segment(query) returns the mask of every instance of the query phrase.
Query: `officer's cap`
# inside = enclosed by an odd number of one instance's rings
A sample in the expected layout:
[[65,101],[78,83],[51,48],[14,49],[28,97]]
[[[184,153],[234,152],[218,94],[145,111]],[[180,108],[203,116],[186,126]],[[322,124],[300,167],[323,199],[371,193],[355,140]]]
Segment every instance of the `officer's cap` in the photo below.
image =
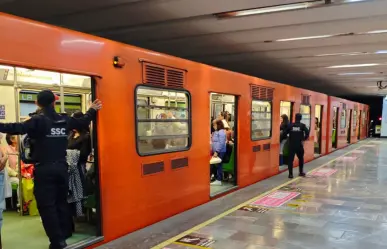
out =
[[44,90],[40,92],[39,92],[37,96],[37,104],[42,107],[46,107],[51,105],[51,104],[59,99],[51,90]]

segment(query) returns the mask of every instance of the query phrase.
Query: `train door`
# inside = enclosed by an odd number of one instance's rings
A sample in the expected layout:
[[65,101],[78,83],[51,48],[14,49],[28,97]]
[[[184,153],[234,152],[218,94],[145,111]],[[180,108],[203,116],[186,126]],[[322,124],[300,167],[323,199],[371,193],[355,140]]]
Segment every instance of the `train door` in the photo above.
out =
[[[71,115],[76,112],[85,112],[92,96],[92,77],[75,75],[15,67],[0,66],[0,106],[4,106],[5,111],[4,118],[0,116],[1,121],[8,122],[22,122],[31,117],[37,109],[35,103],[38,92],[44,89],[51,89],[59,98],[55,106],[57,112]],[[43,228],[37,207],[37,203],[34,194],[34,173],[35,165],[25,163],[21,160],[19,148],[24,136],[13,136],[7,135],[7,142],[1,145],[11,159],[8,164],[5,180],[6,198],[6,210],[4,214],[4,222],[2,230],[2,241],[9,248],[24,248],[27,243],[29,249],[48,248],[49,241]],[[73,221],[73,234],[69,230],[67,243],[73,248],[82,248],[101,235],[99,199],[99,183],[97,167],[93,160],[94,147],[96,143],[96,137],[95,128],[91,131],[89,127],[85,127],[82,131],[72,131],[73,149],[80,152],[80,160],[75,164],[69,166],[70,177],[69,184],[71,190],[68,199],[69,208],[73,211],[69,221]],[[77,148],[76,144],[84,144],[86,149]],[[71,139],[69,139],[69,149],[71,146]],[[75,115],[83,115],[79,113]]]
[[351,108],[349,111],[349,119],[347,123],[347,143],[349,144],[351,143],[351,139],[352,123],[352,115],[353,111]]
[[332,147],[333,149],[337,149],[337,142],[338,134],[337,136],[338,128],[337,130],[338,125],[339,109],[338,107],[333,107],[333,117],[332,122],[333,120],[332,127]]
[[[213,157],[210,161],[210,196],[215,196],[221,194],[234,188],[237,186],[237,143],[238,145],[237,136],[237,97],[238,96],[215,93],[210,93],[211,137],[211,145],[212,153],[222,147],[218,157]],[[223,127],[225,132],[225,137],[216,131]]]
[[[288,147],[287,138],[284,139],[280,141],[279,161],[279,169],[280,171],[285,170],[287,169],[288,155]],[[293,102],[285,101],[281,101],[280,104],[281,126],[282,124],[282,115],[286,115],[288,118],[290,123],[292,122],[293,118],[293,108],[294,104]],[[282,135],[282,131],[281,129],[281,133]]]
[[322,117],[323,109],[322,105],[315,105],[315,124],[314,147],[314,155],[315,157],[319,157],[321,154],[321,131]]

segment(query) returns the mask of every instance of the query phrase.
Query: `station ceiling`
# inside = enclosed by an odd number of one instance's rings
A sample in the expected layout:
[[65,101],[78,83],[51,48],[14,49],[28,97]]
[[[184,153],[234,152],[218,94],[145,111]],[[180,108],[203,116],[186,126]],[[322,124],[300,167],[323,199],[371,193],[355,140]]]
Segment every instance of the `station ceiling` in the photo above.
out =
[[387,80],[387,0],[330,0],[318,1],[288,0],[80,0],[0,0],[0,11],[48,23],[134,45],[266,79],[340,96],[359,95],[386,95],[387,90],[378,90],[377,81]]

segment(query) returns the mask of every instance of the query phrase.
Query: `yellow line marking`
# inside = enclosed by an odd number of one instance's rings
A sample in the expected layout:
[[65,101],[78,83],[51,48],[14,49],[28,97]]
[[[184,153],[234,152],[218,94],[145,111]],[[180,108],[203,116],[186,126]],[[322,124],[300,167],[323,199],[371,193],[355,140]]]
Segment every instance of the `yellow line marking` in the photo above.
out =
[[[294,179],[286,182],[257,196],[252,198],[247,201],[240,204],[235,207],[228,210],[208,220],[191,228],[184,232],[165,241],[160,244],[153,247],[150,249],[162,249],[167,246],[171,244],[180,239],[185,236],[203,228],[208,225],[222,218],[255,201],[289,184],[298,180],[300,178],[298,177]],[[365,143],[354,149],[325,163],[310,171],[307,173],[309,174],[339,159],[340,158],[345,156],[362,147],[368,144],[372,141]]]
[[179,242],[174,242],[171,244],[175,244],[184,246],[193,248],[202,249],[209,249],[211,248],[199,246],[195,245],[187,244]]

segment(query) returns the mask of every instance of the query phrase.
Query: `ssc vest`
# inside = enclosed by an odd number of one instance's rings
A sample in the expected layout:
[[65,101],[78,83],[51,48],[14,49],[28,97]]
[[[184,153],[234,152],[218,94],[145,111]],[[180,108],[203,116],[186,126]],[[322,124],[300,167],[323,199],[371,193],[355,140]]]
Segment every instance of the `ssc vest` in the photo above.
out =
[[44,116],[42,117],[45,119],[46,125],[45,134],[35,139],[33,151],[32,156],[36,162],[41,163],[46,163],[66,160],[66,152],[68,144],[68,137],[69,133],[67,127],[67,120],[64,116],[61,120],[52,120]]

